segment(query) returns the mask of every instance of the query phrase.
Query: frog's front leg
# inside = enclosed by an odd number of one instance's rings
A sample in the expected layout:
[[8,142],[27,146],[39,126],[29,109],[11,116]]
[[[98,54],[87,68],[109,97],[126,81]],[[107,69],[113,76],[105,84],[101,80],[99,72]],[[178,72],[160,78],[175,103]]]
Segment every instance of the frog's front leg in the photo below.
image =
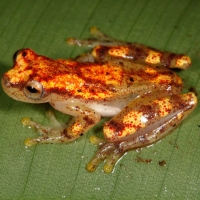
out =
[[47,116],[50,120],[50,126],[44,126],[37,123],[27,118],[22,119],[22,123],[23,125],[28,127],[35,128],[36,130],[41,136],[34,138],[27,138],[25,141],[25,145],[29,147],[38,143],[65,143],[70,142],[75,140],[81,136],[85,133],[97,123],[98,123],[100,119],[100,115],[84,105],[75,103],[74,102],[66,104],[62,102],[54,102],[56,103],[51,103],[52,106],[61,111],[67,114],[73,115],[74,116],[72,120],[70,121],[68,125],[59,123],[56,119],[53,113],[48,111]]
[[167,96],[169,97],[155,99],[151,96],[143,98],[138,98],[134,100],[125,107],[120,113],[105,124],[104,129],[104,135],[107,141],[97,140],[96,138],[92,138],[92,143],[100,144],[100,148],[99,148],[91,161],[87,164],[87,170],[91,172],[95,170],[100,162],[106,160],[104,167],[104,172],[110,172],[114,169],[115,164],[123,154],[127,151],[149,145],[159,140],[165,136],[170,132],[190,113],[191,113],[196,106],[197,102],[196,96],[192,92],[187,94]]

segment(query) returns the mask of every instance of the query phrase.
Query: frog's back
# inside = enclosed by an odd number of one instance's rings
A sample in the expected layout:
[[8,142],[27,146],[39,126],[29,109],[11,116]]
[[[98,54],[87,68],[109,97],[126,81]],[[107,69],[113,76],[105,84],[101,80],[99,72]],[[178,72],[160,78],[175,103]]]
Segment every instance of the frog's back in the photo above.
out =
[[182,81],[175,73],[170,70],[163,67],[149,66],[143,64],[128,62],[117,62],[113,62],[105,63],[81,63],[73,62],[73,72],[74,84],[73,93],[74,91],[74,96],[79,97],[85,99],[100,100],[105,99],[109,99],[121,97],[126,97],[133,94],[139,94],[139,95],[147,93],[151,91],[160,90],[164,90],[174,86],[180,92],[182,88]]

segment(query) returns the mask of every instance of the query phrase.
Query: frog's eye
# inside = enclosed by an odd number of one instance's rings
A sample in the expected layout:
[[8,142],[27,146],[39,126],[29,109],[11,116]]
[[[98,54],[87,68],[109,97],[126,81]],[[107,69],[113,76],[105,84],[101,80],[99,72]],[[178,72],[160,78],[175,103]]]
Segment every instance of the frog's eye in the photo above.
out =
[[28,49],[21,49],[17,51],[16,51],[13,56],[13,62],[17,62],[16,61],[18,57],[18,56],[22,56],[22,58],[26,58],[28,53],[27,50]]
[[42,84],[37,81],[33,80],[32,80],[28,82],[24,88],[24,94],[30,99],[34,100],[38,100],[42,98],[43,94],[43,88]]
[[19,49],[21,50],[16,51],[13,56],[13,61],[15,62],[16,61],[18,56],[23,50],[24,49]]

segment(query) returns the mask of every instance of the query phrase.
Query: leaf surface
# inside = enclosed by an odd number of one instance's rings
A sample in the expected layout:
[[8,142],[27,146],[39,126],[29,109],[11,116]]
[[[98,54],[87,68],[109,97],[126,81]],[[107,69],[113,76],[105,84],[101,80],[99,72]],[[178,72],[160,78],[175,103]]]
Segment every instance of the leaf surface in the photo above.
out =
[[[37,105],[18,102],[8,97],[0,87],[0,128],[1,132],[0,143],[0,199],[113,199],[200,199],[200,179],[200,137],[199,118],[200,120],[199,104],[193,113],[170,135],[151,147],[143,149],[140,153],[133,151],[126,154],[117,165],[114,172],[110,174],[103,174],[102,165],[93,173],[88,173],[84,168],[97,148],[89,143],[89,136],[102,133],[101,126],[103,121],[86,135],[75,142],[65,145],[39,145],[28,149],[24,147],[23,140],[28,137],[33,137],[35,133],[21,126],[20,121],[23,116],[28,116],[39,122],[46,124],[48,123],[44,113],[50,106],[46,104]],[[65,1],[59,0],[30,0],[22,1],[1,0],[0,7],[0,75],[11,68],[13,55],[16,50],[27,47],[35,50],[38,54],[42,54],[55,59],[60,58],[68,58],[76,56],[86,50],[76,47],[70,47],[64,42],[67,37],[87,38],[89,27],[95,25],[108,34],[117,39],[140,43],[164,50],[180,53],[185,53],[191,56],[193,63],[191,68],[186,71],[176,72],[183,78],[185,85],[184,93],[193,87],[199,94],[200,88],[200,82],[199,77],[200,67],[200,11],[200,0],[167,0],[163,1],[155,0],[150,1],[146,0],[141,1],[135,0],[96,0],[92,1],[70,0]],[[70,118],[56,111],[56,114],[61,121],[68,121]],[[151,163],[136,162],[136,158],[151,159]],[[166,166],[159,166],[159,161],[166,161]]]

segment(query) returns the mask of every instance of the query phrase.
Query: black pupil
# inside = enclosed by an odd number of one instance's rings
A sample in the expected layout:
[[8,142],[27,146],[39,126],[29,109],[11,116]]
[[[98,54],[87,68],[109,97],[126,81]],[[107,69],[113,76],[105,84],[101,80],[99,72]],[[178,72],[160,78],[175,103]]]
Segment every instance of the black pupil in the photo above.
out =
[[27,86],[27,90],[31,93],[37,93],[38,91],[38,90],[31,86]]
[[24,57],[25,58],[27,54],[25,51],[22,53],[23,58]]

